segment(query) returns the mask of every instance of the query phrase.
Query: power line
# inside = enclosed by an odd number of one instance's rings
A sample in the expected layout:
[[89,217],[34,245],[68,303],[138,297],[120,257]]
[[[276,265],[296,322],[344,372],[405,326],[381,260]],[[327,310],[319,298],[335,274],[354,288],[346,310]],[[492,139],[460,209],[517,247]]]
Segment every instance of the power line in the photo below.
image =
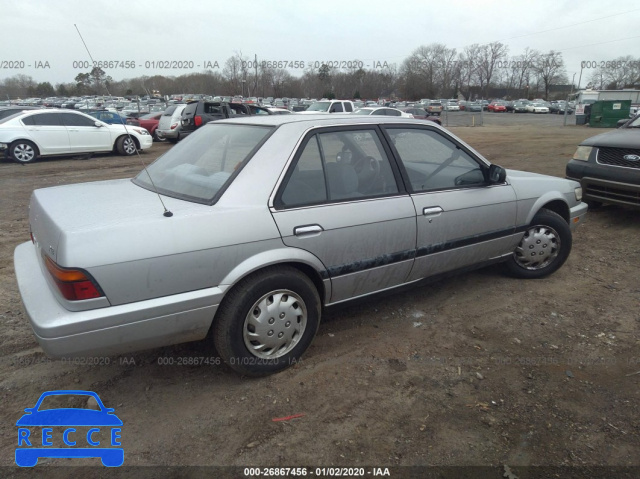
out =
[[563,29],[581,25],[588,23],[613,17],[622,15],[633,12],[640,11],[640,9],[635,9],[633,10],[627,11],[614,14],[585,21],[577,23],[551,29],[530,33],[525,34],[507,38],[503,40],[497,40],[500,41],[504,41],[544,33],[546,33]]
[[559,52],[579,48],[583,48],[587,47],[594,46],[611,43],[615,42],[628,40],[638,38],[640,38],[640,36],[633,36],[635,37],[630,37],[619,39],[602,42],[595,43],[591,44],[581,45],[558,50],[554,50],[554,51]]

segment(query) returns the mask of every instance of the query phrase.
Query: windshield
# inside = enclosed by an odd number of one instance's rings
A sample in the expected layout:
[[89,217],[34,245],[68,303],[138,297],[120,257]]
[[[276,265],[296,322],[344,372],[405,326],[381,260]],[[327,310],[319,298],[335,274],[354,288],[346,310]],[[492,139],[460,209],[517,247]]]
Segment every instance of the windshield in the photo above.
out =
[[628,128],[640,128],[640,115],[638,115],[625,127]]
[[316,102],[309,106],[309,108],[305,111],[319,111],[326,112],[328,111],[331,104],[331,102]]
[[150,175],[159,193],[185,200],[208,204],[214,201],[217,194],[224,189],[245,162],[250,158],[273,129],[269,127],[247,125],[214,123],[199,129],[186,140],[176,145],[147,168],[148,172],[143,170],[133,179],[134,183],[144,188],[155,191],[149,179]]

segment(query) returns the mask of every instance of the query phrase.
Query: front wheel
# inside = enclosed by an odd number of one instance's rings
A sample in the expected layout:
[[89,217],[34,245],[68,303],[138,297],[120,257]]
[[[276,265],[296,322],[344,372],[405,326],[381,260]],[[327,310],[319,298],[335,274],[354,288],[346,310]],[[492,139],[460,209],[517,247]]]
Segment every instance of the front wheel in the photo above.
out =
[[523,238],[511,257],[506,263],[506,267],[509,273],[516,277],[526,279],[535,279],[544,277],[553,273],[561,267],[568,257],[572,246],[572,234],[568,224],[561,216],[550,210],[542,209],[534,217],[524,234]]
[[135,154],[137,150],[136,144],[134,140],[131,136],[130,135],[119,137],[116,143],[116,147],[119,154],[125,156],[131,156]]
[[227,295],[219,308],[213,329],[213,339],[215,347],[222,358],[231,368],[244,375],[251,376],[262,376],[278,372],[296,364],[311,343],[318,329],[321,315],[321,307],[319,295],[312,281],[297,269],[287,266],[274,266],[258,272],[240,281]]

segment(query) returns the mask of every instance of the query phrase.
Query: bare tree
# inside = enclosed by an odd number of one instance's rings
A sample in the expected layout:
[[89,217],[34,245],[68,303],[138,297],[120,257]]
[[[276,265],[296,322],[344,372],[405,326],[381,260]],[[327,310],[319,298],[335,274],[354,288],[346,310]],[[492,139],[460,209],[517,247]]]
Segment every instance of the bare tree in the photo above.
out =
[[549,88],[552,85],[563,83],[567,81],[566,75],[566,71],[561,53],[552,50],[546,54],[542,54],[537,57],[536,66],[536,72],[539,79],[542,83],[544,88],[544,98],[548,100]]
[[479,63],[476,72],[480,87],[484,90],[484,96],[488,98],[488,89],[493,78],[497,63],[506,57],[508,50],[507,46],[499,42],[491,42],[493,43],[483,45],[480,47],[479,56]]

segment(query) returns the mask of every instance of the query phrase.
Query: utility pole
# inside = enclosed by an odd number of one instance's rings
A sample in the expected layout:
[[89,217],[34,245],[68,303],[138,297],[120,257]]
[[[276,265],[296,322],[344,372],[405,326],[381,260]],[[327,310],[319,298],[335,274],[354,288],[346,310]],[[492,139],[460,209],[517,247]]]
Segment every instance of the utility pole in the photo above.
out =
[[573,75],[570,93],[565,103],[565,109],[564,113],[563,126],[566,126],[567,122],[568,108],[568,104],[570,99],[572,95],[574,82],[576,73],[573,74]]
[[257,54],[254,54],[254,68],[255,72],[254,81],[254,95],[258,97],[258,71],[257,58]]

